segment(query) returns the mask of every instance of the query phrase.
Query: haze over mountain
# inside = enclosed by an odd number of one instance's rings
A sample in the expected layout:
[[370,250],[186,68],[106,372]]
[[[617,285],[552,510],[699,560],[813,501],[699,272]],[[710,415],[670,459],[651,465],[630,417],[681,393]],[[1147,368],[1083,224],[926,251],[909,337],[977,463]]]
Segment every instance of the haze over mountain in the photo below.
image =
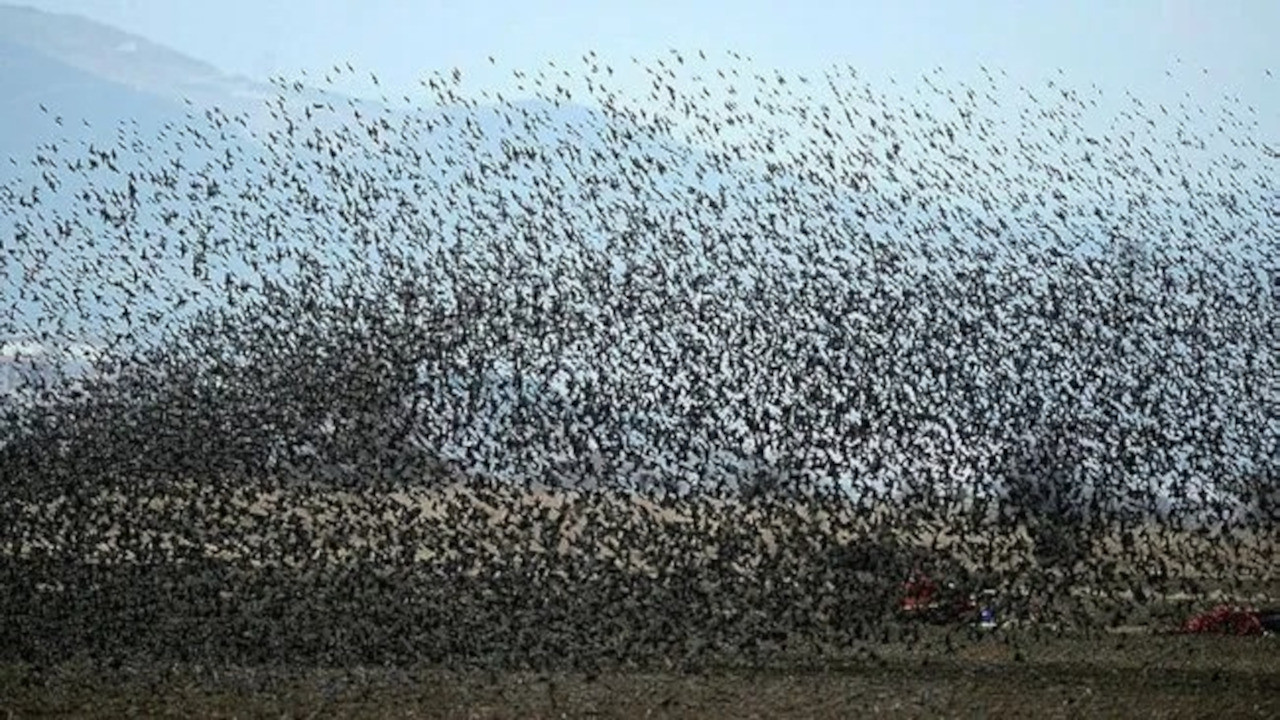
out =
[[[19,6],[0,5],[0,124],[7,129],[0,137],[0,154],[6,158],[7,174],[13,171],[8,157],[20,162],[29,159],[37,145],[66,137],[103,141],[114,138],[118,123],[135,120],[141,127],[159,127],[166,121],[182,118],[187,100],[200,105],[216,105],[232,112],[258,107],[272,94],[269,86],[230,76],[208,64],[142,38],[78,16],[50,13]],[[62,128],[49,120],[62,117]]]

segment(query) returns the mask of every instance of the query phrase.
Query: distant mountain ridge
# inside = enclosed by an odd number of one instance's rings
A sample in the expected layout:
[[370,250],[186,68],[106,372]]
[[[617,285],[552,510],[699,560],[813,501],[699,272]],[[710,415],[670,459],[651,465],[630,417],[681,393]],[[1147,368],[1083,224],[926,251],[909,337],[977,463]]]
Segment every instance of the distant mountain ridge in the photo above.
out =
[[24,46],[64,65],[84,71],[105,81],[173,101],[193,93],[210,92],[221,94],[259,89],[254,83],[229,77],[213,66],[143,38],[79,16],[48,13],[24,7],[0,6],[0,39],[7,43]]
[[261,100],[274,93],[268,85],[228,74],[210,64],[144,38],[79,16],[49,13],[28,8],[0,5],[0,42],[28,47],[57,62],[90,74],[102,80],[177,103],[185,99],[196,101]]
[[[21,174],[42,144],[84,141],[103,146],[115,143],[120,123],[136,123],[143,138],[170,122],[182,121],[190,111],[218,107],[225,116],[248,114],[251,127],[262,135],[279,123],[270,117],[267,102],[280,98],[296,103],[299,118],[317,104],[344,105],[350,102],[370,114],[385,107],[374,101],[353,99],[323,87],[301,86],[299,92],[224,73],[212,65],[136,35],[81,17],[0,4],[0,128],[0,182]],[[509,108],[485,103],[470,107],[437,107],[433,110],[456,120],[468,115],[494,136],[512,135],[500,117]],[[509,105],[545,112],[559,123],[572,124],[603,117],[599,112],[570,102],[555,106],[543,99],[529,98]]]
[[271,86],[228,75],[211,65],[151,41],[107,25],[72,15],[50,13],[20,6],[0,5],[0,124],[6,131],[0,134],[0,178],[14,174],[12,158],[19,166],[31,158],[37,146],[67,137],[103,143],[113,139],[119,123],[134,120],[142,127],[157,127],[184,114],[187,100],[199,106],[218,106],[232,113],[261,105],[262,100],[276,94]]

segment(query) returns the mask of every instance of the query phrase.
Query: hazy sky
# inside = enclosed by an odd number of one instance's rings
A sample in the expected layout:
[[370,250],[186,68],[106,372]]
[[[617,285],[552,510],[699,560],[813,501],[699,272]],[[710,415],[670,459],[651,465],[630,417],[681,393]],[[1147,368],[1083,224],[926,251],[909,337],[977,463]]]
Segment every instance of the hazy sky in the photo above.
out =
[[[391,91],[404,90],[427,72],[459,66],[470,80],[491,86],[509,76],[510,69],[539,67],[548,60],[576,58],[591,48],[616,60],[651,56],[669,49],[743,52],[765,67],[814,73],[835,62],[852,64],[868,75],[912,78],[937,65],[966,76],[980,63],[1006,70],[1012,77],[1036,81],[1061,68],[1078,82],[1162,93],[1219,96],[1228,91],[1280,118],[1280,3],[1275,0],[832,0],[714,0],[520,0],[513,2],[402,0],[16,0],[39,8],[83,14],[157,41],[230,71],[261,80],[274,73],[294,77],[299,69],[321,70],[341,60],[378,73]],[[490,54],[500,59],[497,68],[486,62]]]

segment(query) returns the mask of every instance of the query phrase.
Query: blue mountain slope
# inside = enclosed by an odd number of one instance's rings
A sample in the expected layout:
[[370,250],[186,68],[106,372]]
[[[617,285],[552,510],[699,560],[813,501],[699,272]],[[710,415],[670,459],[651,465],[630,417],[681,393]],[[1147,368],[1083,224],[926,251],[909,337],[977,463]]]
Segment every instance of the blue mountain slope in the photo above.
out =
[[0,136],[0,157],[6,166],[0,173],[0,177],[11,177],[30,162],[38,146],[71,138],[105,144],[114,141],[118,124],[131,119],[141,126],[159,127],[164,121],[180,115],[181,109],[172,102],[101,78],[16,43],[0,40],[0,114],[5,130]]
[[0,5],[0,128],[0,180],[14,177],[34,154],[36,147],[45,143],[93,142],[100,145],[115,141],[117,128],[121,122],[137,123],[141,131],[152,132],[167,122],[179,120],[193,107],[218,106],[232,113],[262,105],[262,99],[271,96],[270,88],[238,78],[229,77],[209,65],[120,30],[75,16],[47,13],[26,8]]

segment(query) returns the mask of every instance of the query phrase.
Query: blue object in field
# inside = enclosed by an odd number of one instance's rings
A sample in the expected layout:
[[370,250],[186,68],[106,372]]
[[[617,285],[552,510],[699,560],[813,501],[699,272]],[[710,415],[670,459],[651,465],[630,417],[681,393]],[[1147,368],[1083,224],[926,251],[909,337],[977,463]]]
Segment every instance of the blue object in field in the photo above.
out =
[[984,628],[994,628],[996,625],[994,610],[988,606],[983,606],[980,611],[980,625]]

